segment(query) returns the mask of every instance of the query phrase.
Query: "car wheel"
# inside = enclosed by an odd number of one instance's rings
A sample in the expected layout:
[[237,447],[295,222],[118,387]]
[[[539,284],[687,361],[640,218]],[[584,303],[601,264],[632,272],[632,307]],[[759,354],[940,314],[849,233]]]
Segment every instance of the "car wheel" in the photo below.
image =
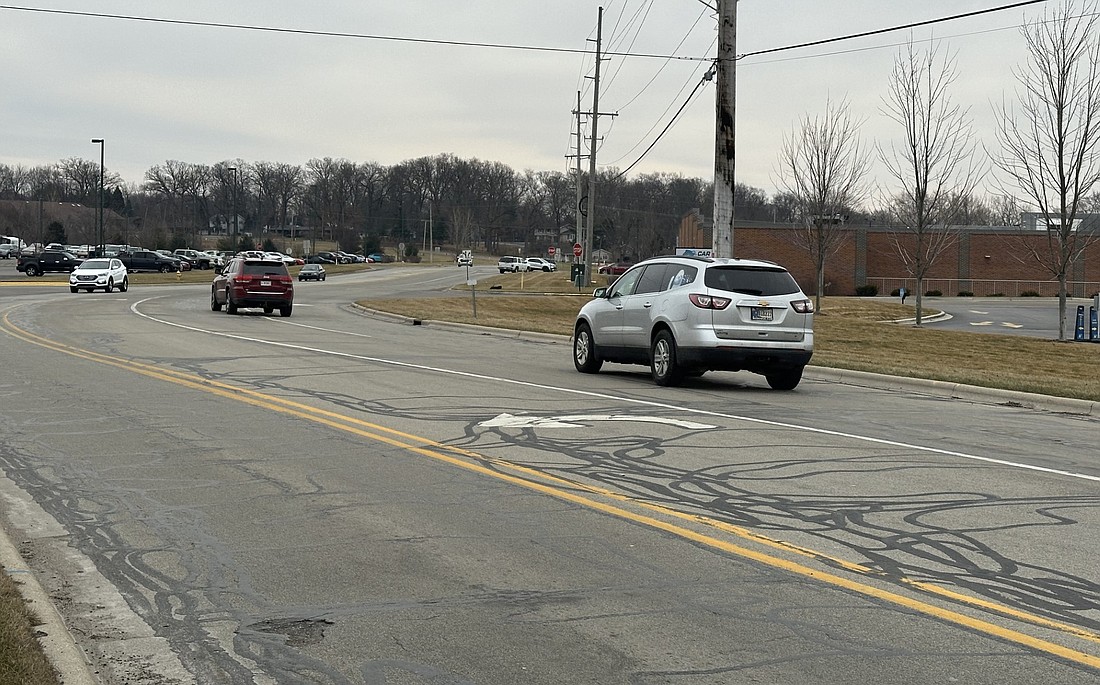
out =
[[803,367],[798,367],[794,369],[787,369],[766,374],[765,377],[771,389],[784,391],[793,390],[800,382],[803,372]]
[[597,373],[602,366],[603,362],[593,338],[590,328],[587,323],[580,323],[577,328],[574,335],[573,356],[576,369],[582,373]]
[[292,305],[287,305],[280,308],[280,313],[282,317],[290,317],[292,313]]
[[270,315],[273,311],[273,307],[269,305],[263,307],[263,310],[266,315]]
[[658,386],[676,386],[682,378],[682,371],[678,366],[675,341],[670,331],[664,329],[658,333],[653,342],[651,350],[651,375]]
[[238,313],[238,306],[232,299],[229,289],[226,289],[226,301],[225,305],[227,314],[234,315]]
[[212,288],[211,293],[210,306],[212,311],[218,312],[222,309],[222,305],[217,299],[216,295],[216,291]]
[[28,265],[25,271],[28,277],[34,277],[38,275],[38,269],[33,265]]
[[167,273],[171,270],[169,265],[166,264],[161,266],[159,270],[162,273]]
[[124,277],[123,281],[119,286],[119,292],[128,292],[128,277]]
[[105,287],[105,293],[111,293],[113,290],[114,285],[113,280],[114,279],[109,279],[107,284]]
[[321,281],[325,281],[326,280],[326,276],[322,276],[320,279]]
[[76,287],[70,286],[70,292],[72,293],[76,293],[78,292],[78,288]]
[[305,280],[301,277],[298,278],[299,282],[303,282]]

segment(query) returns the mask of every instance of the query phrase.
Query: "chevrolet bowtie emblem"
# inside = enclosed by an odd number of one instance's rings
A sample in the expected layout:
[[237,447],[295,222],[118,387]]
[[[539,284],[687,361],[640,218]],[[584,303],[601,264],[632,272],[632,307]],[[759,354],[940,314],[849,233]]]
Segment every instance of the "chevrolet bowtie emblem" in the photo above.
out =
[[763,307],[767,307],[771,305],[768,302],[764,301],[760,301],[758,305],[758,306]]

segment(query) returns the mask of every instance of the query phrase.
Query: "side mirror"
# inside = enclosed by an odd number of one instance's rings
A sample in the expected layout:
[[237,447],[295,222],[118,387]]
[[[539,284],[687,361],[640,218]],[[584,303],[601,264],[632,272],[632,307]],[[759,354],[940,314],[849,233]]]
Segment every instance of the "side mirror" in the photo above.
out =
[[607,287],[601,287],[594,290],[593,294],[593,298],[596,299],[605,298],[607,295]]

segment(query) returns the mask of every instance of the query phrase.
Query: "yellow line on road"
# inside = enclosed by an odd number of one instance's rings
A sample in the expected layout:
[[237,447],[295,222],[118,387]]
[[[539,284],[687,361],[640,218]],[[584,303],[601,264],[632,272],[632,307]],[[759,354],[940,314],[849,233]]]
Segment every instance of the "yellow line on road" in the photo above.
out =
[[[29,343],[81,358],[314,422],[393,446],[606,514],[656,529],[707,547],[908,609],[1099,670],[1100,657],[911,597],[730,542],[667,520],[671,518],[700,524],[761,545],[837,565],[856,574],[875,577],[880,575],[862,566],[792,544],[768,538],[738,526],[642,501],[616,492],[571,481],[530,468],[320,408],[180,372],[75,347],[40,336],[14,325],[7,311],[1,319],[8,333]],[[928,583],[901,579],[906,587],[977,607],[1100,644],[1100,635],[986,600],[971,597]],[[590,498],[592,494],[659,513],[663,518],[638,513],[607,502]],[[504,467],[513,473],[501,472]]]

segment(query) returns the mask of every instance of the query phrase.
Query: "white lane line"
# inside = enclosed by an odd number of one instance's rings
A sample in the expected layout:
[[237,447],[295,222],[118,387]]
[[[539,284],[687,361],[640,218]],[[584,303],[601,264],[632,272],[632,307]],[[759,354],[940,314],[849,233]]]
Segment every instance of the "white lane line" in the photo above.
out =
[[133,313],[148,320],[161,324],[201,333],[283,348],[442,374],[501,383],[602,400],[607,400],[677,412],[792,430],[951,457],[1084,480],[1100,482],[1100,476],[1096,476],[948,450],[826,429],[719,412],[647,400],[617,396],[599,392],[545,385],[527,381],[443,368],[388,359],[254,338],[218,331],[212,331],[160,319],[140,312],[136,307],[165,295],[138,300],[129,307]]

